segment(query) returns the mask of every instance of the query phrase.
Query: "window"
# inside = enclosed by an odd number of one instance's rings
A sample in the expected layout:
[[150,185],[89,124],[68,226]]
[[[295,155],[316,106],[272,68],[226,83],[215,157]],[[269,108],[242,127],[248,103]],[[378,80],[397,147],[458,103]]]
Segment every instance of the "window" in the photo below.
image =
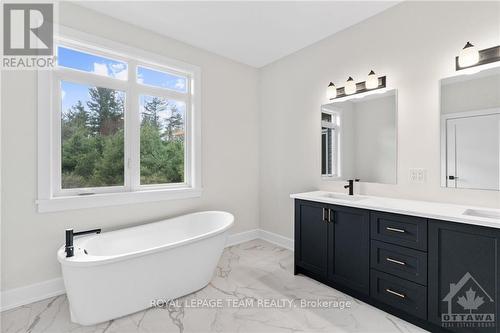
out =
[[128,68],[127,63],[103,57],[72,49],[62,46],[58,46],[57,51],[58,57],[57,61],[59,67],[63,67],[114,78],[122,80],[128,80]]
[[140,183],[144,185],[174,183],[184,183],[184,168],[185,120],[186,106],[185,102],[153,96],[142,95],[140,98],[141,120],[140,145]]
[[321,135],[321,160],[322,176],[327,177],[340,177],[339,168],[339,149],[340,127],[339,125],[340,121],[339,116],[336,112],[326,111],[324,110],[321,115],[322,128]]
[[125,92],[108,88],[96,87],[61,80],[60,84],[61,100],[61,143],[60,147],[61,153],[61,190],[92,188],[115,186],[124,186],[124,116]]
[[173,198],[196,196],[200,195],[199,71],[197,67],[163,58],[108,41],[101,41],[85,35],[87,41],[95,39],[95,43],[81,42],[74,39],[56,38],[56,45],[58,66],[55,70],[39,72],[39,210],[44,211],[130,203]]
[[186,78],[164,72],[154,70],[140,66],[138,66],[137,77],[137,81],[142,84],[160,88],[164,88],[183,93],[187,93],[187,85]]

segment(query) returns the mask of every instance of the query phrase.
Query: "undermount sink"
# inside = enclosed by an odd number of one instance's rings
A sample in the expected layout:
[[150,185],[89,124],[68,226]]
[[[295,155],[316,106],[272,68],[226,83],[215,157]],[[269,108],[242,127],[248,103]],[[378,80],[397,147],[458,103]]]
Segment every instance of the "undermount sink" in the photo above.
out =
[[500,212],[486,210],[472,209],[466,209],[463,214],[464,215],[472,216],[477,217],[485,218],[500,219]]
[[329,193],[325,193],[320,196],[332,199],[340,200],[353,201],[357,201],[364,200],[365,198],[354,195],[353,196],[341,194]]

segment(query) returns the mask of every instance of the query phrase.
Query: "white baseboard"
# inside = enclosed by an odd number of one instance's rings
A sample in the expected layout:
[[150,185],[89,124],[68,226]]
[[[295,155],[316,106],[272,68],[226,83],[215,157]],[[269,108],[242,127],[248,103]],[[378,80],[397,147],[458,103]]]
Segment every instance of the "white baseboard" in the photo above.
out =
[[294,250],[294,243],[293,239],[288,238],[275,233],[270,232],[262,229],[255,229],[231,235],[229,235],[226,243],[226,247],[235,245],[256,239],[261,239],[292,251]]
[[260,230],[261,229],[253,229],[251,230],[234,234],[230,234],[227,239],[226,243],[226,247],[232,246],[235,245],[252,240],[259,238]]
[[270,232],[262,229],[259,229],[259,238],[261,239],[282,247],[292,251],[294,250],[294,240],[280,235],[275,233]]
[[52,297],[60,295],[65,293],[64,283],[62,278],[56,278],[42,282],[1,292],[1,304],[0,311],[4,311]]
[[[0,312],[12,309],[17,307],[35,302],[52,297],[64,294],[65,290],[62,277],[42,282],[1,292],[1,299]],[[235,234],[229,235],[226,243],[226,247],[235,245],[256,239],[261,239],[285,248],[293,251],[293,240],[271,232],[260,229],[255,229]]]

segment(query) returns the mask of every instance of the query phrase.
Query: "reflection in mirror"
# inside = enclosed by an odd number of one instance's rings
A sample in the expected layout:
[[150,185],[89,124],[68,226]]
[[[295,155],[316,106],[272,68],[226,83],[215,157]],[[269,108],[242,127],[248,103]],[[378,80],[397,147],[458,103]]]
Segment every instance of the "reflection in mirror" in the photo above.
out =
[[338,134],[339,136],[338,122],[339,118],[336,113],[332,111],[324,110],[321,115],[322,119],[322,148],[321,152],[322,156],[322,176],[338,176],[338,168],[337,164],[338,158]]
[[460,75],[441,80],[441,185],[447,187],[473,189],[500,190],[500,66],[471,75]]
[[343,180],[359,178],[363,182],[396,184],[397,152],[397,94],[395,89],[383,93],[371,94],[364,97],[330,103],[322,106],[321,115],[321,171],[324,178],[336,180]]

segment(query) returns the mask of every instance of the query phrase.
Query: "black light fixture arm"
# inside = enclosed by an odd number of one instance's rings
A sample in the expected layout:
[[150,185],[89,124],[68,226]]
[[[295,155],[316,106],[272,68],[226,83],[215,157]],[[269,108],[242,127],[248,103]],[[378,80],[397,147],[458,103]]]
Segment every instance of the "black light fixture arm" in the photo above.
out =
[[[362,93],[369,91],[385,88],[386,86],[386,76],[380,76],[382,77],[378,77],[378,85],[377,87],[372,89],[368,89],[366,86],[366,81],[364,81],[356,83],[356,92],[352,94],[346,94],[345,89],[345,87],[340,87],[336,89],[337,93],[335,98],[330,98],[330,100],[336,99],[357,94]],[[333,85],[333,83],[330,84]]]

